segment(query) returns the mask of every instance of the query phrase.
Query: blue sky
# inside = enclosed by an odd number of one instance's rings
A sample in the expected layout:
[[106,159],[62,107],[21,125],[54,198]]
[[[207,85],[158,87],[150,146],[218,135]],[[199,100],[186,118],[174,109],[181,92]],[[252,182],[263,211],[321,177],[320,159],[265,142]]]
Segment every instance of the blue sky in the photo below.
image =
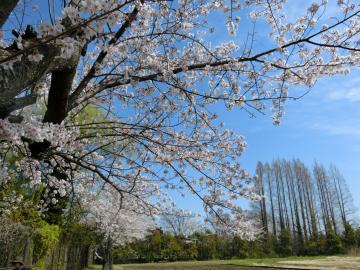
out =
[[257,161],[270,161],[276,158],[299,158],[310,167],[315,159],[327,166],[332,163],[339,167],[340,171],[344,174],[355,200],[355,205],[360,207],[360,197],[357,191],[360,190],[360,182],[357,178],[360,174],[360,91],[360,70],[349,75],[323,79],[317,84],[307,96],[296,102],[288,101],[286,108],[286,114],[281,125],[277,128],[271,124],[270,115],[260,115],[255,119],[251,119],[235,111],[226,115],[222,115],[227,123],[227,127],[245,135],[248,147],[242,158],[243,166],[254,172]]
[[[298,101],[288,101],[286,105],[286,113],[280,126],[273,126],[270,112],[265,115],[258,114],[256,118],[251,118],[244,112],[237,109],[229,112],[224,109],[218,109],[219,118],[226,123],[225,127],[245,136],[248,146],[241,159],[242,165],[253,175],[258,161],[269,162],[277,158],[284,158],[289,159],[298,158],[311,167],[315,159],[326,166],[332,163],[338,167],[345,177],[354,199],[355,206],[360,207],[360,183],[359,179],[360,175],[360,69],[348,75],[321,79],[307,95]],[[192,199],[187,198],[178,204],[183,207],[189,207],[200,212],[201,206]]]
[[[220,119],[226,123],[225,127],[245,136],[248,146],[241,159],[242,166],[253,175],[258,161],[269,162],[277,158],[283,158],[287,159],[298,158],[311,168],[315,159],[326,166],[332,163],[336,165],[346,178],[349,188],[354,198],[354,205],[360,208],[360,182],[358,178],[360,172],[360,69],[355,69],[350,75],[329,77],[320,79],[310,92],[298,101],[287,101],[285,115],[280,126],[273,126],[270,111],[265,115],[257,114],[255,118],[250,118],[245,112],[238,109],[229,112],[222,106],[215,106]],[[224,24],[218,22],[226,20],[218,14],[210,19],[210,24],[214,24],[215,30],[215,35],[212,41],[216,45],[229,39]],[[307,9],[313,1],[298,1],[290,0],[286,8],[289,20],[293,19]],[[234,38],[240,46],[245,34],[251,25],[246,19],[243,12],[238,35]],[[261,22],[256,27],[258,43],[254,46],[273,47],[268,43],[264,43],[266,31],[262,31],[267,27]],[[186,196],[186,200],[179,200],[179,206],[201,211],[201,204],[192,198]],[[331,1],[323,19],[333,16],[338,12],[335,1]],[[307,90],[290,88],[289,93],[295,97]]]

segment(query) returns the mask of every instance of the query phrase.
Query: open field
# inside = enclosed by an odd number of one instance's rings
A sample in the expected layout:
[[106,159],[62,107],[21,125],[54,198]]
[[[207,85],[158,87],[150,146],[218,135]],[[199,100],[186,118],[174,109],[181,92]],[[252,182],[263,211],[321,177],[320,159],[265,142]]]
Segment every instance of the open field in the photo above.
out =
[[338,269],[345,270],[360,269],[360,257],[344,257],[335,256],[331,257],[328,257],[324,259],[319,259],[308,261],[310,260],[296,261],[290,261],[292,260],[286,261],[278,262],[278,265],[283,265],[300,268],[317,269],[332,269],[336,270]]
[[[137,264],[119,265],[114,266],[114,270],[193,270],[197,269],[202,270],[236,270],[265,269],[269,270],[278,269],[313,269],[326,270],[351,270],[360,269],[360,257],[333,256],[331,257],[298,257],[278,258],[256,259],[232,260],[193,261],[189,262],[160,263]],[[88,270],[102,269],[98,266],[94,266]]]
[[200,267],[204,269],[225,269],[224,266],[232,265],[239,266],[269,265],[274,265],[279,262],[288,260],[295,261],[301,261],[310,259],[311,260],[318,260],[326,257],[289,257],[287,258],[275,258],[253,259],[244,259],[222,260],[200,261],[179,262],[167,263],[159,263],[137,264],[133,264],[117,266],[120,270],[141,270],[170,269],[199,269]]

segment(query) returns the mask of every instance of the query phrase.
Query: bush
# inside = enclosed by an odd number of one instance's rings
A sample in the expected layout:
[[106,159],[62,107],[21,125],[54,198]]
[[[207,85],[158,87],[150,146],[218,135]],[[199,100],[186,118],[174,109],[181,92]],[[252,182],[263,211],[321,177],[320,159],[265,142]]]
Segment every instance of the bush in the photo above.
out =
[[34,254],[33,262],[37,265],[39,269],[42,269],[44,265],[46,255],[56,247],[59,242],[61,230],[60,230],[59,226],[55,225],[51,225],[43,221],[38,229],[36,234],[34,237],[34,250],[33,254]]
[[317,256],[321,254],[322,252],[322,248],[320,242],[315,240],[311,239],[305,244],[304,249],[304,255],[309,256]]
[[249,256],[249,246],[248,241],[246,241],[237,236],[236,235],[233,239],[233,243],[234,256],[237,258],[241,259],[248,258]]
[[344,245],[347,250],[349,250],[357,246],[356,232],[355,231],[351,225],[352,224],[346,223],[344,227],[343,237],[342,238]]
[[291,234],[289,230],[287,229],[285,229],[281,231],[276,245],[276,251],[279,256],[284,257],[291,256],[292,254],[292,243]]
[[343,247],[342,242],[340,238],[333,230],[329,230],[326,237],[326,253],[329,255],[334,255],[338,254],[343,253]]

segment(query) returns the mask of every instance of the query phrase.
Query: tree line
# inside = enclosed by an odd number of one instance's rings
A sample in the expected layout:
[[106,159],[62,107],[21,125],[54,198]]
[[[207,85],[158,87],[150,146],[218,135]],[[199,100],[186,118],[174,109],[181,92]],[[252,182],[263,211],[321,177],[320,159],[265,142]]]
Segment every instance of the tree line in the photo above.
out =
[[[348,189],[345,179],[337,167],[333,165],[327,168],[315,161],[311,169],[299,160],[275,160],[271,164],[259,162],[256,169],[256,191],[263,196],[263,200],[251,203],[249,212],[258,222],[258,226],[262,229],[262,233],[257,239],[252,241],[241,239],[239,236],[210,225],[204,226],[199,223],[194,227],[195,219],[189,215],[182,215],[178,218],[174,217],[169,221],[169,217],[163,218],[166,222],[159,228],[154,230],[145,238],[117,247],[114,253],[114,262],[120,263],[192,260],[226,259],[235,258],[250,258],[319,255],[331,255],[349,252],[360,247],[360,229],[356,225],[354,218],[355,209],[352,203],[352,196]],[[190,234],[181,232],[182,227],[188,227],[199,228]],[[177,224],[178,228],[173,225]]]
[[286,253],[296,255],[313,255],[321,253],[332,254],[340,253],[354,246],[356,241],[354,234],[354,223],[352,219],[355,210],[352,201],[352,196],[348,189],[345,179],[337,167],[332,165],[328,168],[315,161],[311,169],[299,160],[275,160],[271,164],[259,162],[256,169],[257,179],[257,189],[264,199],[252,206],[254,214],[258,216],[265,235],[276,239],[289,238],[290,244]]

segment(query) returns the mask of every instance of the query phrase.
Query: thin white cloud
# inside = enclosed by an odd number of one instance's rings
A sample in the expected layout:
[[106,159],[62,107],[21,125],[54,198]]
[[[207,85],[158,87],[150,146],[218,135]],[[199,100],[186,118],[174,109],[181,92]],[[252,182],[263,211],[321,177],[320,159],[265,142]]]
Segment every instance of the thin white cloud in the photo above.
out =
[[360,88],[349,88],[351,89],[346,89],[334,91],[332,91],[328,94],[327,99],[330,101],[339,101],[344,100],[352,102],[359,102],[360,100]]
[[343,122],[338,124],[332,123],[314,123],[308,127],[312,129],[319,131],[325,132],[330,135],[343,135],[348,136],[359,137],[360,135],[360,123],[349,123]]
[[329,78],[325,78],[321,80],[317,87],[319,88],[318,93],[323,96],[323,100],[328,102],[347,101],[352,103],[360,101],[360,69],[353,69],[350,75],[341,76],[341,75]]
[[[285,6],[284,10],[286,14],[289,21],[293,21],[301,15],[305,15],[307,12],[308,8],[312,5],[314,1],[288,1],[288,2]],[[320,19],[320,22],[323,22],[323,20],[333,20],[334,17],[339,14],[340,9],[336,2],[337,1],[329,1],[328,5],[327,3],[326,9]],[[321,10],[320,14],[324,10]]]
[[[323,134],[332,136],[335,141],[333,142],[335,146],[340,144],[344,145],[345,144],[349,153],[353,153],[360,154],[360,147],[359,143],[360,135],[360,123],[355,123],[352,125],[348,123],[343,124],[329,124],[319,123],[308,127],[318,132],[320,132]],[[342,141],[342,143],[337,141]]]

